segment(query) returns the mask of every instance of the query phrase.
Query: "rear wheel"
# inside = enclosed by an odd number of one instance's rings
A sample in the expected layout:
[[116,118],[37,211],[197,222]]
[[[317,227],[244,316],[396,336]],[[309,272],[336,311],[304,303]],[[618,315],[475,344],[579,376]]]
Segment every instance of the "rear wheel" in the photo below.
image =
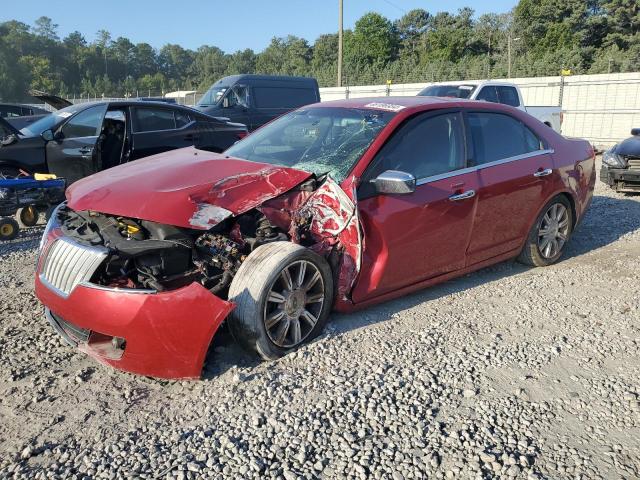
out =
[[35,206],[32,205],[18,209],[17,213],[17,217],[21,226],[26,227],[31,227],[35,226],[38,222],[39,218],[39,211]]
[[256,352],[264,359],[279,358],[313,338],[321,331],[331,310],[333,297],[333,279],[330,268],[324,258],[301,246],[288,242],[273,242],[259,247],[247,257],[239,269],[230,286],[229,297],[236,305],[229,318],[229,328],[235,339],[246,348]]
[[533,266],[547,266],[556,262],[562,255],[565,246],[571,235],[573,226],[573,216],[570,202],[563,196],[558,196],[550,201],[543,209],[532,228],[523,249],[518,258],[521,263]]
[[19,226],[17,222],[12,218],[7,217],[0,219],[0,239],[5,241],[14,239],[17,237],[19,230]]

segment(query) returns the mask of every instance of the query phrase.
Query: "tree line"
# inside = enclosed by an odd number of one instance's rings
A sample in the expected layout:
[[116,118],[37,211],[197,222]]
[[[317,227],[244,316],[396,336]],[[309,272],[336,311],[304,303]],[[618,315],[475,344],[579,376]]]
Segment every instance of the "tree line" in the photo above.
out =
[[[513,10],[503,14],[489,13],[477,17],[472,9],[464,8],[455,13],[431,13],[423,9],[413,9],[394,22],[375,12],[364,14],[344,36],[343,85],[420,82],[507,76],[510,49],[512,76],[558,75],[562,69],[576,74],[635,71],[640,67],[640,2],[636,0],[521,0]],[[297,36],[276,37],[261,53],[246,49],[227,54],[216,46],[204,45],[194,51],[175,44],[167,44],[157,50],[147,43],[134,43],[124,37],[113,38],[107,30],[100,30],[90,42],[78,30],[60,39],[57,25],[49,17],[39,17],[32,26],[13,20],[0,23],[0,99],[22,101],[30,88],[65,96],[147,96],[182,89],[203,91],[224,75],[248,73],[299,75],[316,77],[322,87],[336,85],[338,33],[323,34],[312,43]]]

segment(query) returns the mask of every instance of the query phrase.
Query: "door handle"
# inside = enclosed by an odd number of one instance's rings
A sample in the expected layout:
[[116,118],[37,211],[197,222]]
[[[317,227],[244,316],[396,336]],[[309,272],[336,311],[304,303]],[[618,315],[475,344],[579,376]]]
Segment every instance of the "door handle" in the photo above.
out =
[[79,153],[83,155],[87,155],[92,153],[93,152],[93,148],[89,147],[83,147],[79,149]]
[[550,175],[551,175],[553,171],[554,170],[546,168],[548,169],[540,170],[538,171],[533,174],[534,177],[538,178]]
[[476,192],[473,190],[469,190],[467,191],[459,194],[455,194],[449,197],[450,201],[459,201],[471,198],[475,196]]

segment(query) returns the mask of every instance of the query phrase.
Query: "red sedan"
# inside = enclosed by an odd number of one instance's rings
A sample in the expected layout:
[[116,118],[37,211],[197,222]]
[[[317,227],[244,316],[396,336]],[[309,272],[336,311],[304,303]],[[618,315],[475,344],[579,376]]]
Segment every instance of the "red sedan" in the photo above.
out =
[[511,107],[483,102],[417,97],[340,100],[308,106],[281,117],[220,154],[188,148],[153,156],[88,177],[74,184],[47,226],[40,251],[35,286],[50,323],[70,343],[103,362],[124,370],[164,378],[199,377],[211,339],[224,320],[237,341],[266,359],[278,358],[319,334],[331,310],[348,311],[402,295],[514,257],[525,264],[544,267],[557,261],[591,200],[595,181],[594,152],[586,141],[564,138],[532,117]]

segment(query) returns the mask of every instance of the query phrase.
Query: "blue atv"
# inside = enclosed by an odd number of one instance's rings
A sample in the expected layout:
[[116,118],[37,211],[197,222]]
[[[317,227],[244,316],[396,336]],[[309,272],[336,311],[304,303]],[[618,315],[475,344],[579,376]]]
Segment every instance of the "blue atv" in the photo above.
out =
[[64,201],[65,183],[64,179],[37,180],[29,176],[14,178],[0,178],[0,241],[13,240],[18,234],[20,226],[29,227],[36,225],[41,212],[47,212],[47,219],[54,207]]

